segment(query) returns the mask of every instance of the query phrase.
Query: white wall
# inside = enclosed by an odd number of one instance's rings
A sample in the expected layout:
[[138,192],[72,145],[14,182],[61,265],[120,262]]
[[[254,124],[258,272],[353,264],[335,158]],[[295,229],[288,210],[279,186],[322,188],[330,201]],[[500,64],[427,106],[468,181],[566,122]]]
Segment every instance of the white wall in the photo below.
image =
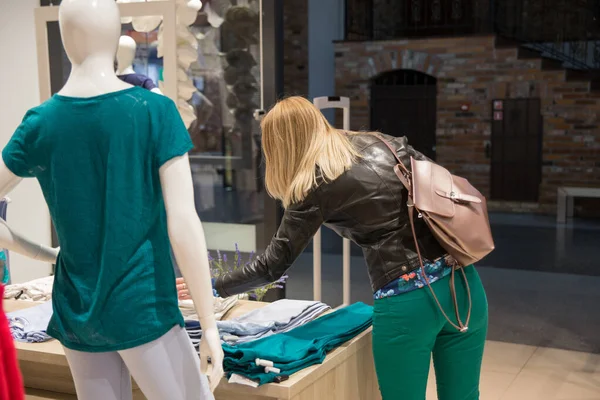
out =
[[[344,0],[308,0],[308,22],[309,30],[308,35],[309,49],[309,86],[308,93],[310,100],[315,97],[336,95],[335,90],[335,56],[333,40],[343,40],[344,30]],[[333,123],[333,112],[324,111],[325,116]]]
[[[4,147],[27,110],[39,104],[39,95],[35,33],[33,10],[39,4],[39,0],[0,0],[0,53],[2,57],[0,64],[0,141],[0,147]],[[51,228],[48,210],[37,181],[29,179],[22,182],[9,196],[13,202],[8,206],[7,219],[10,226],[34,240],[51,245]],[[50,265],[30,260],[12,252],[10,256],[11,275],[13,282],[21,282],[50,274],[51,269]]]

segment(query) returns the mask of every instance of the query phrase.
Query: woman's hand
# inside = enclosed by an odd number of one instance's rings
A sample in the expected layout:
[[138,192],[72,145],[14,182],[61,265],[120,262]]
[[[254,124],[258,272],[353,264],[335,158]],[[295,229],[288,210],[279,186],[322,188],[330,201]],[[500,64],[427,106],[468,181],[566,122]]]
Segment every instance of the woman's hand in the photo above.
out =
[[190,300],[192,299],[188,288],[183,277],[176,279],[176,285],[178,293],[178,298],[181,300]]
[[207,328],[202,327],[202,337],[200,347],[201,371],[203,374],[207,374],[208,370],[208,359],[210,356],[210,361],[212,368],[209,378],[211,391],[214,392],[222,379],[224,375],[223,364],[224,355],[218,330],[214,322],[211,324],[209,323],[203,324],[203,319],[200,319],[201,326],[210,326]]

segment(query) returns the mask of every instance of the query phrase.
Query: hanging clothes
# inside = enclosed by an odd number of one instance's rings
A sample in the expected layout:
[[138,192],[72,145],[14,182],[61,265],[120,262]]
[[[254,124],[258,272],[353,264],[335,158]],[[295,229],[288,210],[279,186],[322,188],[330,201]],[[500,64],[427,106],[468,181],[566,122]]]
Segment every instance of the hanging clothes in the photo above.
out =
[[0,399],[7,400],[24,400],[24,394],[23,383],[17,360],[16,352],[10,330],[8,325],[8,321],[3,309],[1,299],[4,293],[4,286],[0,284]]

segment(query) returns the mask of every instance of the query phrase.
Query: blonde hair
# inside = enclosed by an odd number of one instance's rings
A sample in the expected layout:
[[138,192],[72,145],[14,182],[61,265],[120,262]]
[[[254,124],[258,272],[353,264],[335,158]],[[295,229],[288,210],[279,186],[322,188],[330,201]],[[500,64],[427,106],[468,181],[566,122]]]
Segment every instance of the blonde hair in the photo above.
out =
[[[332,127],[320,111],[310,102],[304,98],[295,96],[279,101],[267,114],[261,122],[262,134],[262,143],[266,164],[265,186],[271,196],[282,201],[284,208],[304,200],[308,193],[318,185],[317,179],[322,178],[326,181],[333,181],[349,169],[360,156],[347,137],[350,132],[341,131]],[[321,172],[317,177],[317,166]]]

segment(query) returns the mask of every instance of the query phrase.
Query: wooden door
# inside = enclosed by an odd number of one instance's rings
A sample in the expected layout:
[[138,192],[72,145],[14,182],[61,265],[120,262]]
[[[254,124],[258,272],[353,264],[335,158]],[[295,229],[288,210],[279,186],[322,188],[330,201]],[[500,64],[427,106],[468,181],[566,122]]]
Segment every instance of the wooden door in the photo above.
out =
[[371,129],[396,137],[406,136],[413,147],[435,161],[436,143],[436,111],[437,79],[431,76],[414,70],[395,70],[378,75],[372,80],[371,85],[370,121]]
[[496,200],[527,202],[537,202],[539,195],[539,186],[541,181],[542,163],[542,142],[543,128],[540,99],[532,98],[528,99],[516,99],[494,100],[492,106],[491,181],[491,199]]

